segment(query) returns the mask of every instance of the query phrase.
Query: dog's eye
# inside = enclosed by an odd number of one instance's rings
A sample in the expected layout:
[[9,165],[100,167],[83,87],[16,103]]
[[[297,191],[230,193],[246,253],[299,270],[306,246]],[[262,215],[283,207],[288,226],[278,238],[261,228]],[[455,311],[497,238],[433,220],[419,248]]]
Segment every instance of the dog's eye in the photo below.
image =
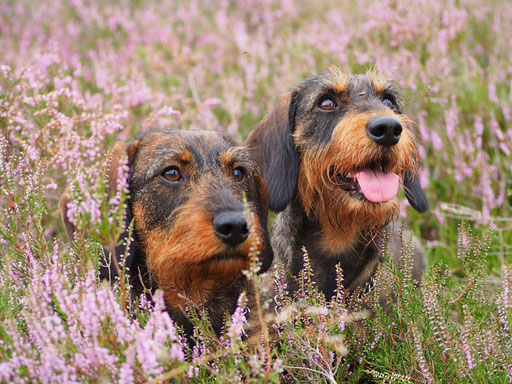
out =
[[336,105],[334,100],[331,98],[323,98],[318,105],[318,108],[325,111],[330,111],[334,109]]
[[389,98],[385,97],[387,98],[382,99],[384,100],[382,101],[385,106],[393,110],[394,112],[397,109],[395,104],[394,101]]
[[242,167],[237,167],[233,169],[232,174],[233,177],[236,182],[239,182],[243,180],[245,176],[245,169]]
[[162,174],[162,175],[166,180],[174,182],[179,181],[182,179],[182,175],[178,167],[174,166],[173,166],[166,168]]

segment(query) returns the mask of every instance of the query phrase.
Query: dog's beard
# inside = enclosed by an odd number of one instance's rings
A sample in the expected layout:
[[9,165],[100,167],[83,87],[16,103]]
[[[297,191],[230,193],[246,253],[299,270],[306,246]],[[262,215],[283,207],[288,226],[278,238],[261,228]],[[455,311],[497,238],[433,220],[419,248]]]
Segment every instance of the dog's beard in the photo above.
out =
[[[318,223],[320,227],[320,246],[326,254],[338,255],[352,248],[358,239],[368,244],[373,243],[382,228],[398,216],[399,210],[399,203],[397,197],[384,203],[373,203],[358,197],[351,197],[349,193],[338,188],[335,184],[326,185],[322,184],[313,186],[309,183],[309,188],[299,188],[299,194],[305,211],[308,217]],[[299,175],[299,184],[304,176]]]
[[[324,156],[316,154],[310,157],[304,155],[298,185],[298,192],[305,212],[310,219],[315,219],[324,225],[329,225],[331,230],[349,233],[360,233],[364,231],[376,231],[396,218],[399,212],[399,202],[397,197],[383,203],[374,203],[367,200],[363,194],[349,192],[340,188],[337,178],[338,171],[349,172],[330,165],[332,160],[327,152]],[[394,167],[400,172],[400,168],[394,163]],[[326,170],[318,173],[317,169]]]
[[[330,218],[330,225],[336,228],[344,229],[345,228],[357,228],[361,230],[377,230],[386,225],[391,221],[397,218],[399,211],[399,203],[396,197],[384,203],[373,203],[358,197],[353,197],[344,191],[340,191],[336,194],[330,194],[323,199],[324,203],[320,209]],[[331,215],[328,214],[330,209]]]
[[344,191],[338,188],[334,183],[328,186],[324,185],[309,191],[309,194],[304,194],[301,198],[305,207],[304,201],[309,202],[306,213],[310,219],[317,218],[317,219],[328,218],[320,221],[327,221],[332,228],[344,231],[356,229],[357,233],[365,230],[377,230],[397,218],[399,211],[399,202],[397,197],[382,203],[373,203],[360,196],[351,196],[349,192]]
[[[141,234],[145,246],[146,262],[151,278],[164,293],[167,304],[172,307],[176,307],[186,304],[183,295],[189,296],[196,304],[206,300],[214,293],[230,287],[233,283],[243,276],[242,269],[249,269],[251,252],[258,252],[261,248],[262,229],[257,216],[253,216],[255,222],[251,228],[251,232],[246,241],[235,247],[224,244],[213,232],[211,217],[205,213],[204,207],[191,198],[188,203],[179,208],[173,215],[173,223],[167,228],[154,229]],[[134,206],[134,216],[139,230],[143,230],[145,221],[143,211]]]
[[[333,229],[352,233],[356,232],[377,230],[397,218],[399,211],[399,202],[396,196],[398,177],[402,178],[406,170],[414,172],[417,166],[417,153],[412,133],[408,127],[412,124],[406,116],[401,115],[397,117],[404,128],[400,142],[389,149],[376,144],[367,137],[365,129],[361,129],[366,125],[368,117],[363,115],[351,115],[340,122],[333,132],[330,144],[326,147],[312,145],[302,138],[296,138],[302,156],[298,184],[298,192],[304,209],[309,218],[314,218]],[[374,198],[368,191],[368,185],[361,186],[355,179],[363,173],[375,178],[369,184],[370,188],[389,181],[386,177],[393,173],[395,177],[391,184],[380,189],[382,197],[371,202],[366,197]]]

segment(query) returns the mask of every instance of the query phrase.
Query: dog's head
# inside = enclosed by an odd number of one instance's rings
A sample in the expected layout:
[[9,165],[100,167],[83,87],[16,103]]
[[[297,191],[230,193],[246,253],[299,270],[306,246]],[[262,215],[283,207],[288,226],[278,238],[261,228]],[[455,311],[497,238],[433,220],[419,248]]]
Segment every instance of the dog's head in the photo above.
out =
[[[152,279],[164,292],[168,305],[177,306],[184,304],[183,293],[196,302],[207,299],[210,294],[235,282],[241,275],[242,270],[249,267],[251,251],[259,250],[263,270],[268,269],[273,257],[266,228],[268,209],[268,196],[261,176],[255,163],[246,149],[238,145],[231,137],[215,132],[196,132],[169,130],[146,134],[128,145],[117,143],[111,152],[109,175],[117,175],[118,160],[123,153],[127,153],[130,170],[129,186],[130,190],[129,213],[134,220],[135,249],[141,251]],[[243,195],[246,196],[250,213],[244,213]],[[67,215],[63,211],[63,218],[67,221]],[[116,177],[109,177],[110,184]]]
[[427,209],[427,202],[416,176],[418,161],[414,137],[411,130],[412,122],[402,111],[399,95],[392,82],[376,72],[370,72],[365,75],[346,75],[333,68],[328,73],[305,81],[293,91],[282,96],[277,106],[251,133],[246,142],[262,166],[272,210],[279,211],[284,209],[296,195],[299,199],[306,213],[321,220],[327,218],[331,227],[344,229],[358,227],[381,226],[392,219],[398,212],[397,192],[400,182],[405,187],[407,197],[414,208],[421,212]]

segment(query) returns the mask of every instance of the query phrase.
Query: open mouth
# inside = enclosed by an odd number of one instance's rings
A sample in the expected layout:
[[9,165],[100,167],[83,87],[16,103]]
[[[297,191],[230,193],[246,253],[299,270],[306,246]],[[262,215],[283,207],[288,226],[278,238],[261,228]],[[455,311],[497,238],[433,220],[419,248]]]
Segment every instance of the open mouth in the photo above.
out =
[[375,203],[381,203],[389,201],[393,199],[397,196],[399,183],[399,176],[391,172],[385,172],[381,166],[374,165],[360,170],[355,170],[344,175],[337,174],[335,180],[339,188],[347,192],[351,197],[355,197]]

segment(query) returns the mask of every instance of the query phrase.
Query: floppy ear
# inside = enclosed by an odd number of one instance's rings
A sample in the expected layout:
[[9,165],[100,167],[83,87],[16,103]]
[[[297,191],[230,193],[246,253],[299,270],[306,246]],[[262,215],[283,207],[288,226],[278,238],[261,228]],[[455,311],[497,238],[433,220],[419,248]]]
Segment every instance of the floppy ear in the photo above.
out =
[[259,259],[261,266],[260,273],[266,272],[272,264],[274,256],[270,241],[270,237],[268,231],[268,225],[267,227],[268,219],[269,199],[262,176],[257,175],[255,176],[256,182],[256,198],[258,202],[259,208],[258,212],[260,224],[263,230],[262,237],[262,248],[259,255]]
[[294,128],[295,112],[295,94],[287,93],[280,97],[278,104],[274,108],[251,132],[245,142],[254,156],[262,171],[270,202],[270,209],[277,212],[285,209],[295,195],[297,183],[299,166],[299,157],[294,144],[292,134]]
[[107,164],[107,193],[109,198],[113,197],[116,193],[118,189],[117,181],[118,175],[118,170],[121,165],[122,160],[125,159],[125,154],[127,157],[127,152],[128,148],[127,145],[121,142],[116,142],[113,147],[110,151],[108,155]]
[[[116,142],[112,149],[109,153],[107,163],[108,168],[107,173],[107,192],[109,199],[116,194],[118,188],[117,183],[118,169],[121,164],[121,160],[126,152],[130,158],[130,152],[132,152],[132,158],[136,151],[137,142],[136,142],[128,147],[122,142]],[[59,204],[60,213],[67,233],[70,240],[73,240],[73,235],[75,231],[75,227],[68,217],[68,204],[70,201],[70,186],[68,185],[61,197]],[[135,143],[135,151],[131,148]]]
[[412,207],[420,213],[425,212],[428,208],[428,201],[424,192],[420,184],[419,176],[417,174],[413,174],[411,171],[407,170],[404,177],[404,187],[406,196],[408,200]]
[[[126,154],[128,158],[128,164],[132,163],[138,149],[138,140],[128,146],[121,142],[116,142],[109,153],[107,162],[108,166],[106,177],[107,177],[107,193],[109,199],[114,196],[118,189],[118,171]],[[61,197],[59,206],[63,222],[70,240],[73,240],[75,228],[68,218],[68,204],[70,201],[70,186],[68,186]],[[106,260],[109,267],[102,265],[99,272],[101,279],[112,279],[116,274],[115,268],[111,265],[111,260]],[[129,267],[133,260],[133,245],[131,245],[126,257],[125,264]],[[122,244],[116,247],[115,253],[115,257],[119,260],[120,255],[124,254],[126,247]],[[131,212],[127,204],[125,208],[126,226],[128,226],[132,219]],[[128,235],[128,228],[126,228],[121,235],[121,242],[124,242]]]
[[75,228],[69,219],[67,214],[68,212],[68,208],[67,206],[70,201],[70,186],[67,186],[65,190],[61,196],[59,203],[59,208],[61,215],[62,220],[69,240],[73,240]]
[[[107,191],[109,199],[117,193],[119,187],[118,184],[119,167],[123,165],[123,160],[127,158],[129,167],[133,162],[138,149],[139,142],[137,140],[128,145],[121,142],[116,142],[108,155],[107,183]],[[126,257],[124,261],[125,265],[129,268],[133,263],[135,251],[133,241],[127,251],[126,244],[129,234],[129,225],[132,220],[131,210],[128,203],[125,206],[125,228],[120,237],[120,244],[116,247],[114,256],[119,264],[121,255],[126,252]],[[116,269],[112,263],[110,256],[105,249],[106,263],[102,263],[99,272],[100,279],[109,279],[111,282],[117,274]]]

